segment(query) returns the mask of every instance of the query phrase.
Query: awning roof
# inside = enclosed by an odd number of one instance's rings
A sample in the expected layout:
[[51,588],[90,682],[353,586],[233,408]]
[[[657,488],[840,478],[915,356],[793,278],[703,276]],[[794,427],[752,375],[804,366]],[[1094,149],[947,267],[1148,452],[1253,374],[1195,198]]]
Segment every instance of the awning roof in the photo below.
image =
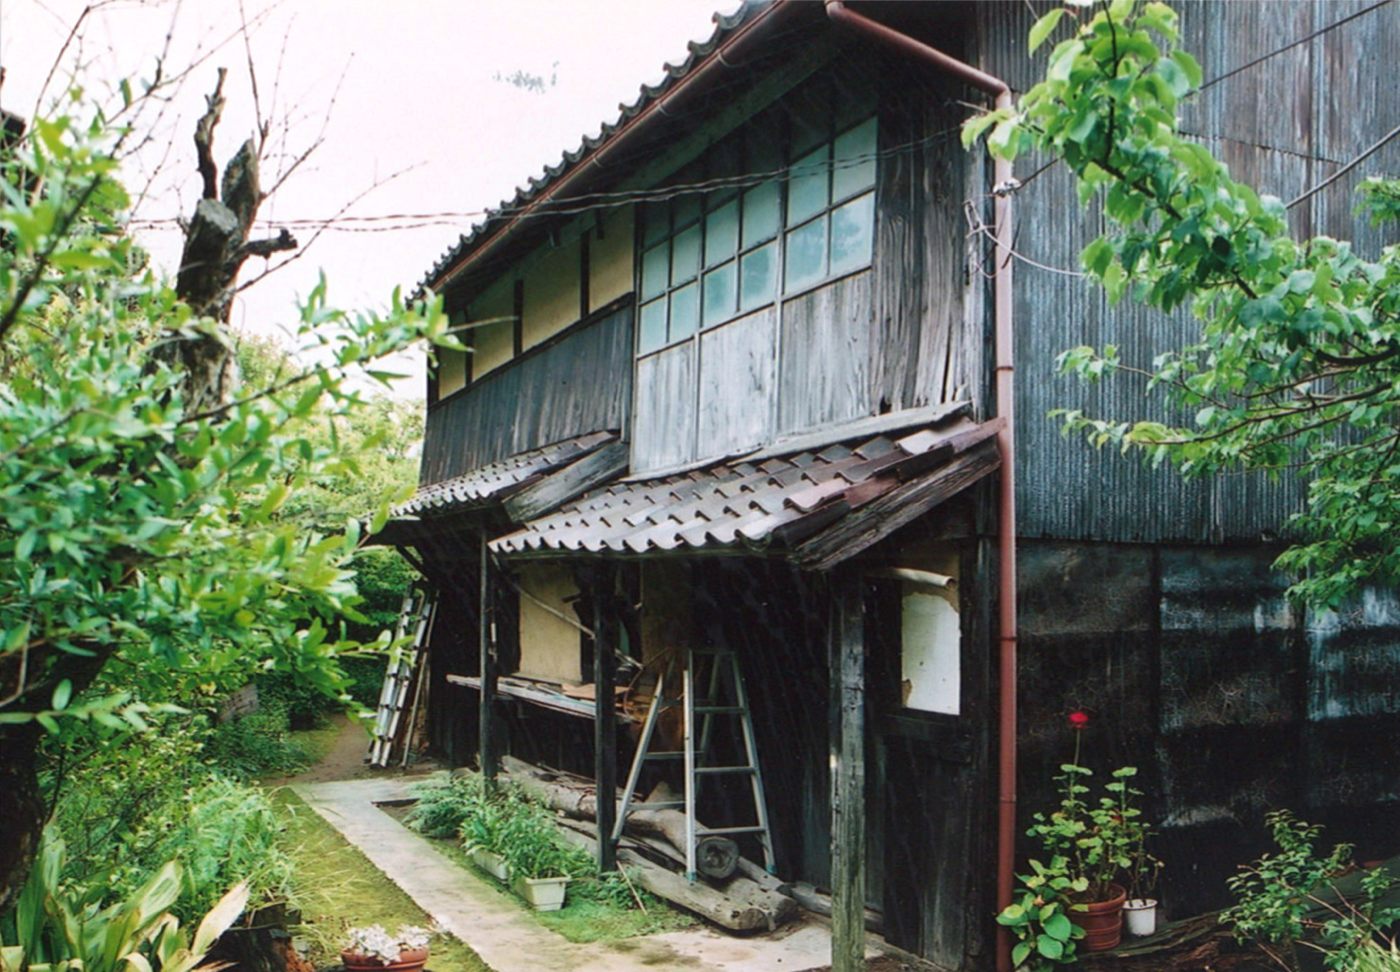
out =
[[618,432],[600,431],[568,439],[511,456],[459,476],[421,488],[414,497],[394,510],[394,516],[415,515],[433,517],[497,503],[537,482],[545,476],[619,440]]
[[821,569],[862,550],[996,469],[1000,463],[992,439],[1001,421],[978,423],[959,414],[964,406],[916,427],[872,433],[869,423],[856,423],[845,432],[833,430],[826,445],[721,462],[698,470],[648,480],[614,483],[593,491],[489,544],[495,552],[507,555],[542,555],[576,553],[642,555],[663,552],[780,552],[804,566]]

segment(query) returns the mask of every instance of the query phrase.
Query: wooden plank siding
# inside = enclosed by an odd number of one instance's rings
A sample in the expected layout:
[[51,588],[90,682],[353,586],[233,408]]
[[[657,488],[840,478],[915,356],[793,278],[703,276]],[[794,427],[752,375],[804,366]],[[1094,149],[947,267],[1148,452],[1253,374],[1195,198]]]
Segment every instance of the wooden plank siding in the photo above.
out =
[[637,391],[634,416],[631,466],[635,470],[651,470],[683,465],[695,459],[696,399],[694,391],[694,342],[687,342],[639,360],[636,366]]
[[746,451],[773,439],[772,408],[776,387],[776,309],[769,307],[703,334],[700,339],[699,393],[701,406],[698,418],[698,440],[696,450],[701,457]]
[[628,299],[522,356],[508,367],[488,375],[461,392],[428,408],[419,484],[426,485],[456,476],[510,455],[592,431],[624,428],[631,395],[632,307]]

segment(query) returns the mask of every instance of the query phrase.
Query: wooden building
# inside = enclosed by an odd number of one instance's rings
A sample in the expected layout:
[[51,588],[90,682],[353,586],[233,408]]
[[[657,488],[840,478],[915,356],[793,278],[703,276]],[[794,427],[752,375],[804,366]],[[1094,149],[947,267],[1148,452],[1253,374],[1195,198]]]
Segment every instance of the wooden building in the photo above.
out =
[[[1040,70],[1024,54],[1033,13],[1024,2],[819,4],[778,0],[717,17],[713,35],[442,257],[423,282],[442,295],[472,352],[439,352],[429,387],[420,491],[382,535],[422,566],[442,598],[430,652],[431,741],[453,761],[493,769],[502,754],[589,774],[605,792],[625,776],[635,744],[613,707],[592,704],[619,686],[618,659],[658,670],[685,650],[732,649],[741,661],[765,780],[776,874],[834,891],[837,968],[859,951],[862,904],[880,913],[888,940],[951,970],[992,968],[996,884],[1015,850],[998,839],[998,806],[1019,831],[1048,796],[1050,768],[1068,758],[1067,710],[1093,711],[1093,766],[1139,765],[1167,864],[1164,899],[1177,917],[1221,905],[1224,876],[1261,849],[1263,812],[1282,805],[1328,824],[1372,858],[1396,852],[1400,778],[1386,758],[1400,737],[1400,606],[1391,592],[1373,592],[1352,612],[1325,616],[1289,607],[1269,563],[1301,487],[1240,477],[1189,483],[1062,437],[1047,411],[1062,406],[1133,418],[1158,407],[1130,379],[1088,389],[1054,373],[1054,355],[1072,345],[1115,342],[1138,364],[1181,341],[1191,322],[1107,304],[1084,280],[1009,260],[993,246],[998,217],[1020,253],[1044,267],[1071,268],[1096,227],[1061,169],[1019,159],[1019,190],[957,139],[970,105],[990,105],[989,84],[891,40],[897,32],[1024,91]],[[1215,84],[1186,104],[1183,124],[1261,189],[1289,199],[1337,170],[1394,125],[1400,93],[1366,65],[1400,46],[1400,8],[1289,1],[1181,5],[1185,38]],[[1390,145],[1293,211],[1298,230],[1379,243],[1351,214],[1350,190],[1364,175],[1396,170],[1400,143]],[[1009,432],[1015,431],[1016,587],[999,584],[999,513]],[[1014,316],[1015,429],[1004,424],[994,391],[997,310]],[[703,812],[723,824],[744,802],[714,787]],[[1011,769],[1020,811],[998,789],[998,766]],[[1005,619],[1019,591],[1019,647]],[[1323,101],[1371,110],[1320,111]]]

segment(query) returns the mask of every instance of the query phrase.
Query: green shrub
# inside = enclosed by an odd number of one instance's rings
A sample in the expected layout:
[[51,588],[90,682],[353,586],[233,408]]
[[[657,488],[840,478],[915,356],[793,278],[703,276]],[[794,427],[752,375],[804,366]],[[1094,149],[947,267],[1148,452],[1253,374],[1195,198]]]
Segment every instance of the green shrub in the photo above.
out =
[[1357,877],[1352,874],[1352,845],[1339,843],[1324,857],[1315,848],[1323,827],[1306,823],[1285,809],[1268,814],[1267,820],[1278,851],[1242,868],[1228,883],[1238,903],[1222,912],[1220,920],[1233,926],[1236,936],[1253,941],[1282,968],[1293,969],[1304,967],[1303,954],[1313,952],[1327,969],[1352,972],[1367,961],[1384,969],[1387,956],[1373,946],[1380,942],[1400,919],[1400,908],[1388,903],[1397,880],[1383,868],[1366,871]]
[[257,710],[214,727],[209,733],[205,746],[205,754],[224,773],[241,778],[249,778],[278,773],[293,773],[305,767],[311,760],[310,754],[291,738],[287,704],[279,699],[274,698],[261,702]]
[[181,891],[172,911],[186,921],[206,912],[231,885],[245,880],[249,885],[251,906],[255,908],[287,899],[291,875],[291,862],[279,845],[281,827],[269,798],[261,788],[216,775],[161,806],[149,808],[144,821],[111,851],[114,864],[105,878],[116,894],[130,893],[166,861],[178,861],[185,872]]
[[139,886],[121,892],[96,886],[81,887],[63,881],[65,846],[52,827],[45,830],[32,870],[12,909],[0,917],[0,968],[8,972],[27,970],[52,972],[127,972],[138,967],[157,972],[190,972],[202,962],[206,953],[244,910],[247,899],[247,886],[239,883],[223,895],[200,923],[192,940],[169,911],[183,886],[179,864],[168,861]]
[[418,800],[405,818],[405,824],[429,837],[440,838],[458,837],[466,819],[479,812],[485,801],[484,787],[479,776],[472,774],[454,775],[446,771],[432,774],[429,778],[413,786],[410,791]]
[[153,811],[181,798],[191,787],[198,786],[214,774],[203,752],[202,737],[205,731],[202,721],[160,716],[134,746],[130,738],[104,731],[101,726],[87,725],[82,733],[72,733],[59,750],[45,753],[48,768],[42,778],[47,803],[54,808],[52,820],[66,844],[64,879],[97,878],[118,864],[134,832],[145,823]]

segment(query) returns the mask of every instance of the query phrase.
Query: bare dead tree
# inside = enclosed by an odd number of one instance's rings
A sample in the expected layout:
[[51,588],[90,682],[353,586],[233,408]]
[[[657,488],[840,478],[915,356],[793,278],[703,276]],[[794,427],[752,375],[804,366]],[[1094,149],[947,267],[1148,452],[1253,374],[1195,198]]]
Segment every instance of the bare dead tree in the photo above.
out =
[[252,137],[246,140],[229,160],[220,182],[213,152],[214,135],[225,105],[223,89],[227,71],[220,67],[214,92],[206,97],[206,111],[196,124],[194,135],[197,166],[204,190],[187,227],[176,287],[177,294],[199,317],[213,320],[214,327],[175,332],[155,347],[154,357],[181,369],[189,409],[199,412],[229,401],[236,381],[234,350],[226,330],[240,269],[249,256],[267,256],[297,247],[296,239],[285,229],[274,238],[249,240],[251,229],[265,196],[259,181],[259,146]]

